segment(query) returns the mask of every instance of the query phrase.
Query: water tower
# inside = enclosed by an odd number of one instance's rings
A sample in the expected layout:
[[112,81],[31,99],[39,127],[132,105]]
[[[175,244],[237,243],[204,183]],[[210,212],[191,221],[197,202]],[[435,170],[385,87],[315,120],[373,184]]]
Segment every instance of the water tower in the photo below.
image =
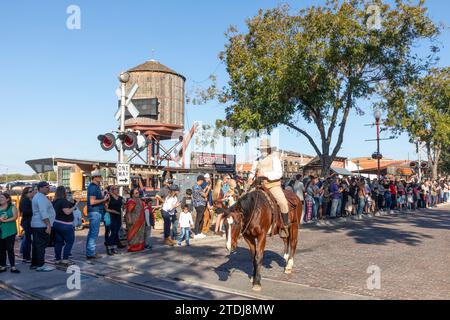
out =
[[[186,78],[182,75],[155,60],[150,60],[127,71],[130,75],[130,79],[126,85],[126,91],[129,92],[133,85],[137,84],[139,87],[132,101],[139,111],[139,116],[135,120],[127,111],[125,125],[126,129],[137,130],[144,134],[148,137],[149,143],[147,151],[147,164],[161,165],[166,160],[168,165],[171,160],[176,162],[182,158],[184,164],[184,152],[195,130],[194,128],[183,138],[184,126],[185,96],[185,82]],[[170,140],[174,138],[178,140],[170,147],[165,147],[160,143],[165,140]],[[177,150],[178,145],[183,146]],[[172,154],[176,151],[175,155]]]

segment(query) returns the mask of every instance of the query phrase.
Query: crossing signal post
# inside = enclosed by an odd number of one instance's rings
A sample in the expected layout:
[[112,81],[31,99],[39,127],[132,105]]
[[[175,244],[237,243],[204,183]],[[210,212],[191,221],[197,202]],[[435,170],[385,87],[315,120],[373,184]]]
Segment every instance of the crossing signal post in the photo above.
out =
[[[120,115],[120,131],[121,133],[125,132],[125,118],[126,98],[126,84],[129,80],[131,75],[127,72],[121,72],[118,78],[121,84]],[[124,147],[122,147],[119,151],[119,163],[122,164],[124,163]],[[123,186],[120,186],[120,195],[123,196]]]

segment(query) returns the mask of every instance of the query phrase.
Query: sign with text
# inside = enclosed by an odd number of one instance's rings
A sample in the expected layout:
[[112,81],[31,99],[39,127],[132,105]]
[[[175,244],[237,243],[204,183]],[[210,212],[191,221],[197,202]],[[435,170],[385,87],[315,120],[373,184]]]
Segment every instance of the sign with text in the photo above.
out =
[[216,170],[220,172],[235,172],[236,160],[236,155],[222,154],[202,153],[196,152],[191,152],[191,167],[196,169],[200,168],[211,169]]
[[131,181],[130,176],[130,164],[118,163],[116,169],[117,167],[117,171],[116,175],[117,179],[117,184],[120,186],[127,186],[129,185]]

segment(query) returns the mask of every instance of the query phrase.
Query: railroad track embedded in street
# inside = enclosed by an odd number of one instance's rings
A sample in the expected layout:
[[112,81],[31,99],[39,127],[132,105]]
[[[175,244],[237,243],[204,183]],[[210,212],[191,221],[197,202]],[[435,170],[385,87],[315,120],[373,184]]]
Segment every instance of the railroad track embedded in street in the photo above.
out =
[[[103,279],[109,282],[148,293],[152,293],[176,300],[211,300],[209,299],[195,294],[180,292],[180,291],[153,285],[136,282],[123,279],[110,274],[108,275],[92,271],[80,270],[81,274],[86,276]],[[267,300],[271,298],[258,295],[254,295],[211,285],[192,281],[188,281],[181,279],[176,279],[172,280],[164,279],[166,281],[177,283],[182,283],[189,284],[208,289],[219,293],[231,295],[248,299],[261,300]],[[127,269],[100,263],[101,264],[109,268],[115,270],[111,273],[120,272],[126,272],[138,275],[145,275],[145,272],[138,272]],[[47,260],[48,263],[54,266],[59,270],[66,271],[68,267],[55,264],[52,260]],[[74,258],[71,258],[72,261],[79,264],[85,264],[88,262]]]
[[18,298],[22,300],[49,300],[49,299],[43,296],[25,291],[14,286],[7,284],[2,281],[0,281],[0,290],[2,290],[8,293],[13,296]]

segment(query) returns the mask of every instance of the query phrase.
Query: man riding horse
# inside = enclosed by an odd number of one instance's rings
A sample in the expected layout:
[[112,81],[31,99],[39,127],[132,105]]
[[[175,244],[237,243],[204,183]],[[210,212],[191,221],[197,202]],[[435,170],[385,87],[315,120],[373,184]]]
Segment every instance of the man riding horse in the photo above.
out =
[[260,180],[263,187],[269,190],[279,207],[282,214],[283,222],[283,227],[279,233],[282,238],[287,238],[289,235],[289,228],[290,224],[288,215],[289,211],[289,204],[281,186],[281,179],[283,175],[283,170],[279,153],[274,151],[274,148],[272,148],[268,139],[262,139],[259,149],[261,153],[261,157],[254,162],[247,182],[248,186],[252,185],[255,179],[255,176]]

